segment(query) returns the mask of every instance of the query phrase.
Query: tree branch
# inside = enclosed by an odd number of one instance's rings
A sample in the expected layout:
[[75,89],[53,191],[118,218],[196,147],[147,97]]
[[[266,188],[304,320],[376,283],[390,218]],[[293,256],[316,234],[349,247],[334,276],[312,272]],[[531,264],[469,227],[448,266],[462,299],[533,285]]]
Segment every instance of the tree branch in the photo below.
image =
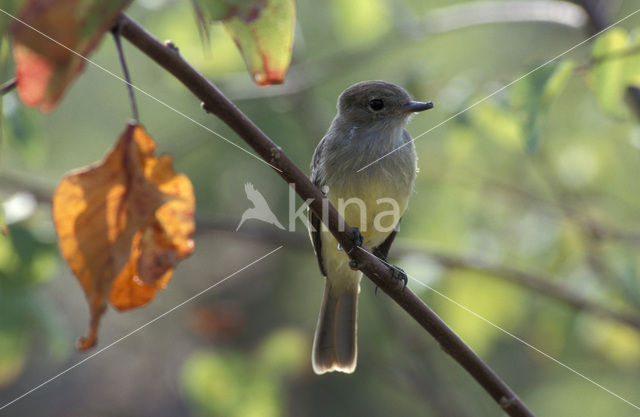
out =
[[[477,272],[525,288],[554,300],[565,304],[572,308],[592,314],[602,318],[624,324],[640,332],[640,315],[629,312],[614,310],[605,305],[589,299],[567,287],[557,284],[555,278],[544,274],[490,262],[474,257],[444,253],[432,249],[417,247],[396,242],[391,250],[391,257],[414,255],[424,256],[434,261],[445,268]],[[299,233],[286,232],[270,226],[245,226],[236,232],[236,223],[220,219],[213,220],[198,220],[197,225],[200,232],[214,231],[230,233],[243,239],[259,240],[269,244],[274,243],[283,244],[294,249],[308,251],[312,249],[308,237]]]
[[[300,197],[307,202],[311,210],[322,218],[322,209],[324,197],[320,191],[278,146],[271,140],[212,84],[178,55],[175,50],[167,47],[126,16],[122,15],[119,20],[121,34],[135,46],[173,75],[198,98],[203,102],[203,108],[214,114],[229,126],[267,162],[273,166],[281,177],[289,184],[295,184],[295,190]],[[491,396],[510,416],[534,416],[531,412],[515,393],[419,298],[415,294],[392,277],[389,268],[365,249],[352,251],[352,256],[364,274],[393,299],[439,342],[444,351],[451,355]],[[351,230],[335,208],[329,205],[327,227],[347,253],[354,248],[354,236]]]
[[536,292],[565,303],[575,309],[587,311],[602,318],[616,321],[627,325],[640,332],[640,315],[616,311],[604,305],[588,299],[579,294],[553,282],[553,278],[543,276],[507,266],[494,264],[478,259],[449,255],[431,251],[425,254],[440,264],[451,269],[461,269],[490,275],[532,290]]

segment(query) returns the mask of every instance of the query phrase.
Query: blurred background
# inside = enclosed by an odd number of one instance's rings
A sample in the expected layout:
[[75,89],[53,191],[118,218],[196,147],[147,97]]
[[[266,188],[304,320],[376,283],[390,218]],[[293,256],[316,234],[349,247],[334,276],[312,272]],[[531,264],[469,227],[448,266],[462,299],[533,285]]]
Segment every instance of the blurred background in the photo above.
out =
[[[631,0],[585,2],[588,8],[562,1],[298,0],[293,62],[284,85],[261,88],[252,83],[234,43],[219,24],[212,27],[208,46],[203,44],[189,1],[136,0],[127,13],[160,39],[173,39],[183,57],[206,75],[307,172],[313,150],[333,119],[338,93],[359,80],[382,79],[404,86],[416,99],[433,100],[436,108],[414,118],[407,128],[416,140],[420,169],[415,190],[390,259],[416,279],[408,283],[523,399],[537,416],[634,416],[640,411],[499,330],[497,325],[635,404],[640,404],[640,132],[638,123],[640,94],[625,84],[640,74],[640,13],[627,19],[601,43],[588,42],[515,84],[505,86],[635,10],[639,3]],[[250,207],[243,184],[253,182],[286,227],[289,210],[289,188],[270,168],[147,97],[137,94],[142,123],[159,144],[159,150],[173,155],[177,171],[188,175],[196,188],[198,229],[195,254],[179,265],[169,286],[147,306],[125,313],[107,312],[94,353],[283,244],[280,250],[2,410],[0,416],[407,416],[503,416],[497,404],[406,314],[364,278],[359,299],[359,366],[353,375],[333,374],[314,376],[310,364],[310,348],[324,285],[304,226],[299,220],[293,233],[250,219],[235,233],[242,212]],[[65,172],[98,161],[113,144],[131,115],[125,85],[97,68],[89,65],[54,112],[46,116],[22,106],[13,92],[3,96],[0,192],[9,233],[0,237],[0,406],[91,355],[76,352],[73,343],[87,329],[88,309],[81,289],[58,253],[51,217],[50,195]],[[246,147],[230,129],[200,109],[200,103],[168,74],[125,42],[125,51],[134,84],[240,145]],[[107,36],[91,59],[120,75],[114,43]],[[428,288],[432,288],[495,324],[491,325]],[[4,65],[1,82],[11,77],[11,64]]]

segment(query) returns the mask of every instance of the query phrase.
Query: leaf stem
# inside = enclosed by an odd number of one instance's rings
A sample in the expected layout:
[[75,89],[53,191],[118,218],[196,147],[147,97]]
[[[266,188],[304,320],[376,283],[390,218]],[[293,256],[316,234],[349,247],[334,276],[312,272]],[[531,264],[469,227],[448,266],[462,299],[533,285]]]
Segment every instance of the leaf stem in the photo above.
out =
[[17,81],[16,78],[13,78],[0,85],[0,96],[2,96],[8,93],[14,89],[17,85]]
[[123,70],[123,74],[126,81],[129,98],[131,104],[132,110],[132,114],[133,118],[137,123],[139,120],[139,114],[131,80],[120,38],[120,24],[116,23],[111,32],[113,36],[116,47],[121,65]]

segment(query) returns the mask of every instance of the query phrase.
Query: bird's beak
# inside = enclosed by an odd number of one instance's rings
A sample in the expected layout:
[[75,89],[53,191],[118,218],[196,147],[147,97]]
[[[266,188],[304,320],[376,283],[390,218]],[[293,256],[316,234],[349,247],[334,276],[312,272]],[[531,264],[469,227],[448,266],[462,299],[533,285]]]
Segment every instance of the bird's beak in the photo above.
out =
[[423,102],[411,101],[403,107],[403,111],[408,113],[425,111],[434,107],[433,103],[431,101],[425,102]]

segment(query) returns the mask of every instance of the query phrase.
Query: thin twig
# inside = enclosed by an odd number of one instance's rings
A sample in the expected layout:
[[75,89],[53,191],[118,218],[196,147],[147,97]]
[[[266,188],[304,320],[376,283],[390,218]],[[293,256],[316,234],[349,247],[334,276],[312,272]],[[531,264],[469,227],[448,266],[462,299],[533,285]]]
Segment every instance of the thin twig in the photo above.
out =
[[[125,15],[121,15],[119,22],[121,34],[140,50],[172,74],[196,96],[202,101],[205,110],[214,114],[229,126],[257,152],[264,160],[275,167],[278,174],[289,184],[295,184],[295,191],[303,200],[308,202],[311,210],[322,218],[324,196],[321,192],[279,147],[270,139],[211,83],[178,55]],[[533,416],[532,412],[500,377],[487,365],[417,296],[400,282],[392,277],[391,270],[376,257],[366,250],[351,251],[354,247],[354,234],[334,207],[329,205],[328,216],[326,225],[346,252],[351,252],[361,271],[379,287],[392,298],[438,341],[444,351],[451,355],[490,395],[510,416]]]
[[640,315],[616,311],[603,304],[590,300],[575,292],[554,282],[552,278],[506,266],[493,264],[479,259],[449,255],[432,251],[422,253],[449,269],[460,269],[478,272],[502,279],[520,286],[534,291],[566,304],[576,309],[591,313],[600,317],[622,323],[631,327],[640,332]]
[[13,90],[17,85],[17,81],[16,78],[13,78],[0,85],[0,96],[2,96]]

